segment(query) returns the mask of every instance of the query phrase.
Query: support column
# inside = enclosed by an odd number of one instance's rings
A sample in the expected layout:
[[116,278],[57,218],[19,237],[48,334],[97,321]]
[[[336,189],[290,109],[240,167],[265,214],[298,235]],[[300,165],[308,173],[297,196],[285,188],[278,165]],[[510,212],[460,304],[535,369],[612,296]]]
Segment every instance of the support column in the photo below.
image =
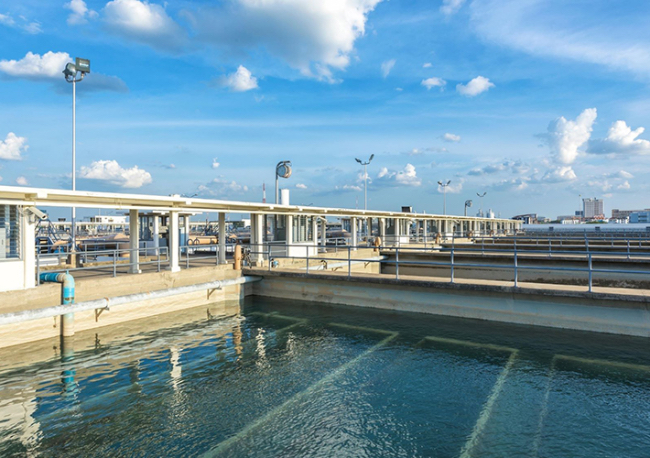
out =
[[327,227],[325,219],[322,219],[320,224],[321,228],[321,236],[320,243],[323,248],[323,251],[325,251],[326,243],[326,227]]
[[357,250],[358,238],[358,233],[357,235],[358,227],[358,221],[356,217],[352,217],[351,220],[351,238],[352,236],[351,245],[355,248],[351,248],[355,251]]
[[428,229],[429,221],[427,220],[423,220],[423,237],[424,243],[427,243]]
[[226,264],[226,236],[227,238],[226,228],[225,213],[221,211],[218,215],[218,264]]
[[293,244],[293,215],[286,215],[285,219],[286,225],[286,247],[287,256],[290,256],[293,251],[291,247]]
[[21,253],[24,260],[24,289],[36,287],[36,254],[35,233],[36,219],[28,212],[23,212],[22,223]]
[[264,259],[263,254],[264,250],[263,241],[264,243],[263,233],[264,227],[262,214],[251,214],[251,249],[252,253],[251,260],[256,266],[262,266]]
[[140,273],[139,264],[139,224],[138,209],[131,209],[129,213],[129,247],[131,251],[129,253],[130,264],[129,273]]
[[190,216],[186,214],[183,218],[184,228],[185,240],[185,244],[187,247],[190,243],[190,222],[189,220]]
[[378,222],[379,224],[379,237],[381,238],[382,244],[383,245],[387,244],[386,243],[386,220],[383,218],[379,218]]
[[159,248],[160,244],[160,227],[159,220],[160,222],[160,217],[154,214],[153,219],[153,236],[154,248]]
[[179,243],[179,215],[177,211],[171,211],[169,214],[168,239],[168,248],[170,263],[170,268],[171,272],[176,272],[180,271],[179,258],[180,260]]

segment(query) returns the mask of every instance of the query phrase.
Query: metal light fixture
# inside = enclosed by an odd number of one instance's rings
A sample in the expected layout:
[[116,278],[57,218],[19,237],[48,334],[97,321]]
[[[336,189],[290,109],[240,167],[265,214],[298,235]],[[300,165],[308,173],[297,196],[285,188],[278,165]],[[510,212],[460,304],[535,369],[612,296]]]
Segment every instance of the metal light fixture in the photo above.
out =
[[275,182],[275,203],[279,205],[279,177],[285,178],[285,179],[290,177],[292,173],[292,166],[291,161],[281,161],[276,165]]
[[[84,79],[85,75],[90,73],[90,62],[88,59],[76,58],[74,63],[67,63],[63,71],[64,77],[67,82],[72,83],[72,95],[73,99],[72,108],[72,190],[76,191],[76,83]],[[76,207],[72,206],[71,231],[71,251],[76,251]],[[76,78],[78,73],[80,73],[80,77]]]
[[374,157],[374,154],[371,154],[371,155],[367,162],[365,162],[357,158],[354,159],[360,164],[364,166],[364,210],[367,210],[367,166],[370,164]]
[[449,180],[445,183],[438,181],[438,183],[443,189],[443,215],[446,215],[446,188],[450,185],[451,181],[452,180]]
[[468,207],[472,207],[473,203],[473,201],[471,200],[467,200],[465,201],[464,216],[467,216],[467,209]]

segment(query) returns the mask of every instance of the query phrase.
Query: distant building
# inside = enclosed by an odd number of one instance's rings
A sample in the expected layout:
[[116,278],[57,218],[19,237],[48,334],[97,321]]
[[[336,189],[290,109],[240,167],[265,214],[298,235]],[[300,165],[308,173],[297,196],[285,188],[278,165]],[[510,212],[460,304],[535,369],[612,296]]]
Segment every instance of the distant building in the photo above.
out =
[[595,198],[583,198],[583,214],[584,218],[589,219],[604,217],[604,203],[603,199],[599,199],[594,197]]
[[629,215],[629,219],[630,223],[649,223],[650,221],[650,211],[646,210],[647,211],[642,211],[634,212]]
[[536,224],[538,223],[538,219],[537,214],[533,213],[529,213],[531,214],[527,214],[517,215],[511,218],[515,220],[523,221],[524,224]]
[[633,213],[641,212],[646,211],[650,211],[650,209],[645,208],[647,209],[641,210],[627,210],[613,209],[612,212],[612,218],[615,219],[622,219],[629,218],[629,216]]
[[97,215],[89,218],[90,222],[98,223],[103,224],[127,224],[127,217],[125,216],[101,215]]

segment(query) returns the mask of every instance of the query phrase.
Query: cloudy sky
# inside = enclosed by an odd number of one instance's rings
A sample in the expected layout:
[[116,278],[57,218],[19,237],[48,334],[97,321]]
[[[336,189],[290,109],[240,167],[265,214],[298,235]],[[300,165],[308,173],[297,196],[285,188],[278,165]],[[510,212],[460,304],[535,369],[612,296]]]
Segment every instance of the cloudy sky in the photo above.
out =
[[572,213],[579,206],[579,195],[605,197],[607,215],[614,208],[650,208],[650,135],[643,130],[650,122],[650,5],[646,0],[630,0],[624,3],[599,0],[286,0],[140,1],[136,0],[0,1],[0,184],[66,188],[71,186],[71,87],[60,72],[74,56],[90,58],[93,72],[77,85],[77,189],[162,194],[176,193],[239,200],[261,200],[263,181],[272,200],[275,164],[282,159],[294,162],[293,176],[281,184],[292,189],[292,203],[354,207],[363,207],[363,170],[354,160],[376,155],[368,169],[369,208],[390,210],[406,204],[433,214],[443,211],[438,180],[452,180],[447,190],[447,211],[462,214],[464,200],[474,199],[474,212],[479,207],[477,192],[488,192],[482,203],[504,217],[532,211],[549,216]]

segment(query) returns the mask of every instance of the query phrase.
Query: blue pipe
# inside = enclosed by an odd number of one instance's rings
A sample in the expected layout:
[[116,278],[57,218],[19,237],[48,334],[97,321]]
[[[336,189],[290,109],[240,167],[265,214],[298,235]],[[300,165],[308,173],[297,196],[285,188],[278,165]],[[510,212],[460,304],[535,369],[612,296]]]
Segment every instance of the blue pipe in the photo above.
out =
[[[72,275],[65,273],[40,273],[40,281],[44,283],[47,282],[56,282],[62,284],[62,305],[74,304],[75,300],[75,282]],[[74,313],[67,313],[61,316],[61,337],[69,337],[74,335]]]

